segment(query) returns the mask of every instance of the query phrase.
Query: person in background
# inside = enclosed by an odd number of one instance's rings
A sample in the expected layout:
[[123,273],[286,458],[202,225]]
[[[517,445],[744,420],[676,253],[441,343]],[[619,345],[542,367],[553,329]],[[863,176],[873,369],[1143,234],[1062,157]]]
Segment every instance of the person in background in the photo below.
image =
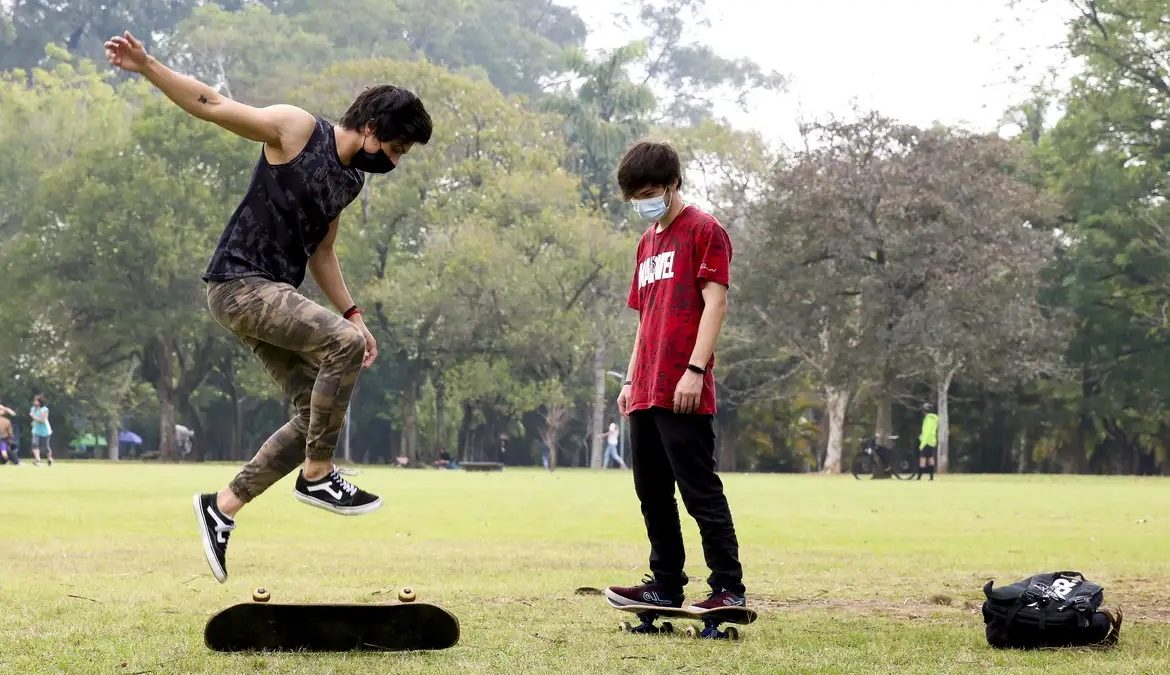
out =
[[49,466],[53,464],[52,451],[50,441],[52,430],[49,420],[49,409],[46,404],[46,400],[43,394],[37,394],[33,400],[33,405],[30,409],[29,416],[32,421],[32,450],[34,457],[34,466],[40,466],[41,453],[44,452]]
[[[10,461],[14,464],[18,463],[16,458],[15,447],[15,439],[13,426],[8,417],[15,414],[15,411],[5,406],[0,405],[0,464],[7,463]],[[10,456],[10,447],[12,453]]]
[[600,434],[606,437],[606,448],[603,460],[603,468],[608,468],[611,460],[617,463],[622,469],[626,469],[627,467],[618,450],[620,434],[618,426],[612,419],[607,431]]
[[938,416],[934,411],[934,405],[927,403],[922,406],[924,414],[920,436],[920,442],[918,464],[918,468],[915,479],[920,480],[922,475],[925,471],[929,471],[929,480],[933,481],[934,477],[937,454],[937,440]]

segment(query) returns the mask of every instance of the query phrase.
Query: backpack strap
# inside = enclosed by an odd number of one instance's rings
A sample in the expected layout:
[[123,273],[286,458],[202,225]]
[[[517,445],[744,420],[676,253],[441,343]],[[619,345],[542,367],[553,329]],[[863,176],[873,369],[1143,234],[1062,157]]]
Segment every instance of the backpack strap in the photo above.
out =
[[[1011,633],[1014,620],[1019,611],[1028,604],[1028,600],[1023,595],[1015,600],[1005,613],[1004,621],[1007,633]],[[1041,614],[1041,622],[1043,622],[1043,617]]]
[[1091,624],[1091,618],[1096,608],[1093,605],[1088,597],[1082,596],[1077,596],[1071,606],[1077,616],[1077,624],[1079,628],[1088,628]]

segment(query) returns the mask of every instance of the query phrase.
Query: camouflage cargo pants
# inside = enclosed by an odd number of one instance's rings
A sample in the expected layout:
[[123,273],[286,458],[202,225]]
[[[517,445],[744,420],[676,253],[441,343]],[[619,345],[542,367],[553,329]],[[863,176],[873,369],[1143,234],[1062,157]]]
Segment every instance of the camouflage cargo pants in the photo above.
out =
[[300,465],[305,459],[328,460],[333,456],[352,392],[360,371],[365,349],[365,341],[362,332],[350,322],[299,294],[293,286],[259,277],[246,277],[222,282],[211,282],[207,288],[208,307],[215,320],[236,335],[262,362],[266,370],[291,400],[296,410],[294,417],[270,437],[230,484],[230,488],[241,500],[248,502]]

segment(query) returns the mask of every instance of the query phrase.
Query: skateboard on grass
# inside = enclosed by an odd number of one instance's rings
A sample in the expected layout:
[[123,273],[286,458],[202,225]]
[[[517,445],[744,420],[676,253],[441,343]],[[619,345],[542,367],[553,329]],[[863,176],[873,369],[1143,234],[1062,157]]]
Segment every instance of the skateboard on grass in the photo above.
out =
[[459,623],[455,616],[443,608],[427,603],[414,603],[414,592],[403,588],[399,593],[400,603],[364,604],[298,604],[268,603],[269,593],[261,588],[252,593],[254,602],[238,604],[224,609],[210,618],[204,632],[205,644],[214,651],[345,651],[362,650],[385,651],[434,650],[451,647],[459,641]]
[[661,618],[676,618],[697,620],[703,622],[702,630],[692,626],[686,628],[684,632],[688,637],[710,639],[724,639],[735,641],[740,639],[739,630],[732,625],[721,631],[720,626],[726,623],[746,625],[755,621],[758,616],[756,611],[746,607],[731,606],[699,611],[693,611],[681,608],[667,608],[651,605],[618,605],[607,598],[607,602],[616,609],[636,614],[642,623],[635,625],[623,620],[619,626],[622,631],[630,633],[674,633],[674,625],[666,620],[660,625],[655,625],[655,621]]

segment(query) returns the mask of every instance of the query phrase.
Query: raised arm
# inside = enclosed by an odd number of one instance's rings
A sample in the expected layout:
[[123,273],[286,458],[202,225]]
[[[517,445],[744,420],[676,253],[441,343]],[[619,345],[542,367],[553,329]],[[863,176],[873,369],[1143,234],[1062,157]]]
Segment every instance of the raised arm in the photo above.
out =
[[222,95],[209,86],[192,78],[175,72],[146,53],[142,43],[127,31],[122,35],[110,38],[105,44],[107,59],[111,64],[130,72],[140,73],[178,106],[196,118],[214,123],[242,137],[267,144],[276,151],[291,150],[298,153],[311,135],[315,121],[308,112],[291,105],[276,105],[260,108],[244,104]]

